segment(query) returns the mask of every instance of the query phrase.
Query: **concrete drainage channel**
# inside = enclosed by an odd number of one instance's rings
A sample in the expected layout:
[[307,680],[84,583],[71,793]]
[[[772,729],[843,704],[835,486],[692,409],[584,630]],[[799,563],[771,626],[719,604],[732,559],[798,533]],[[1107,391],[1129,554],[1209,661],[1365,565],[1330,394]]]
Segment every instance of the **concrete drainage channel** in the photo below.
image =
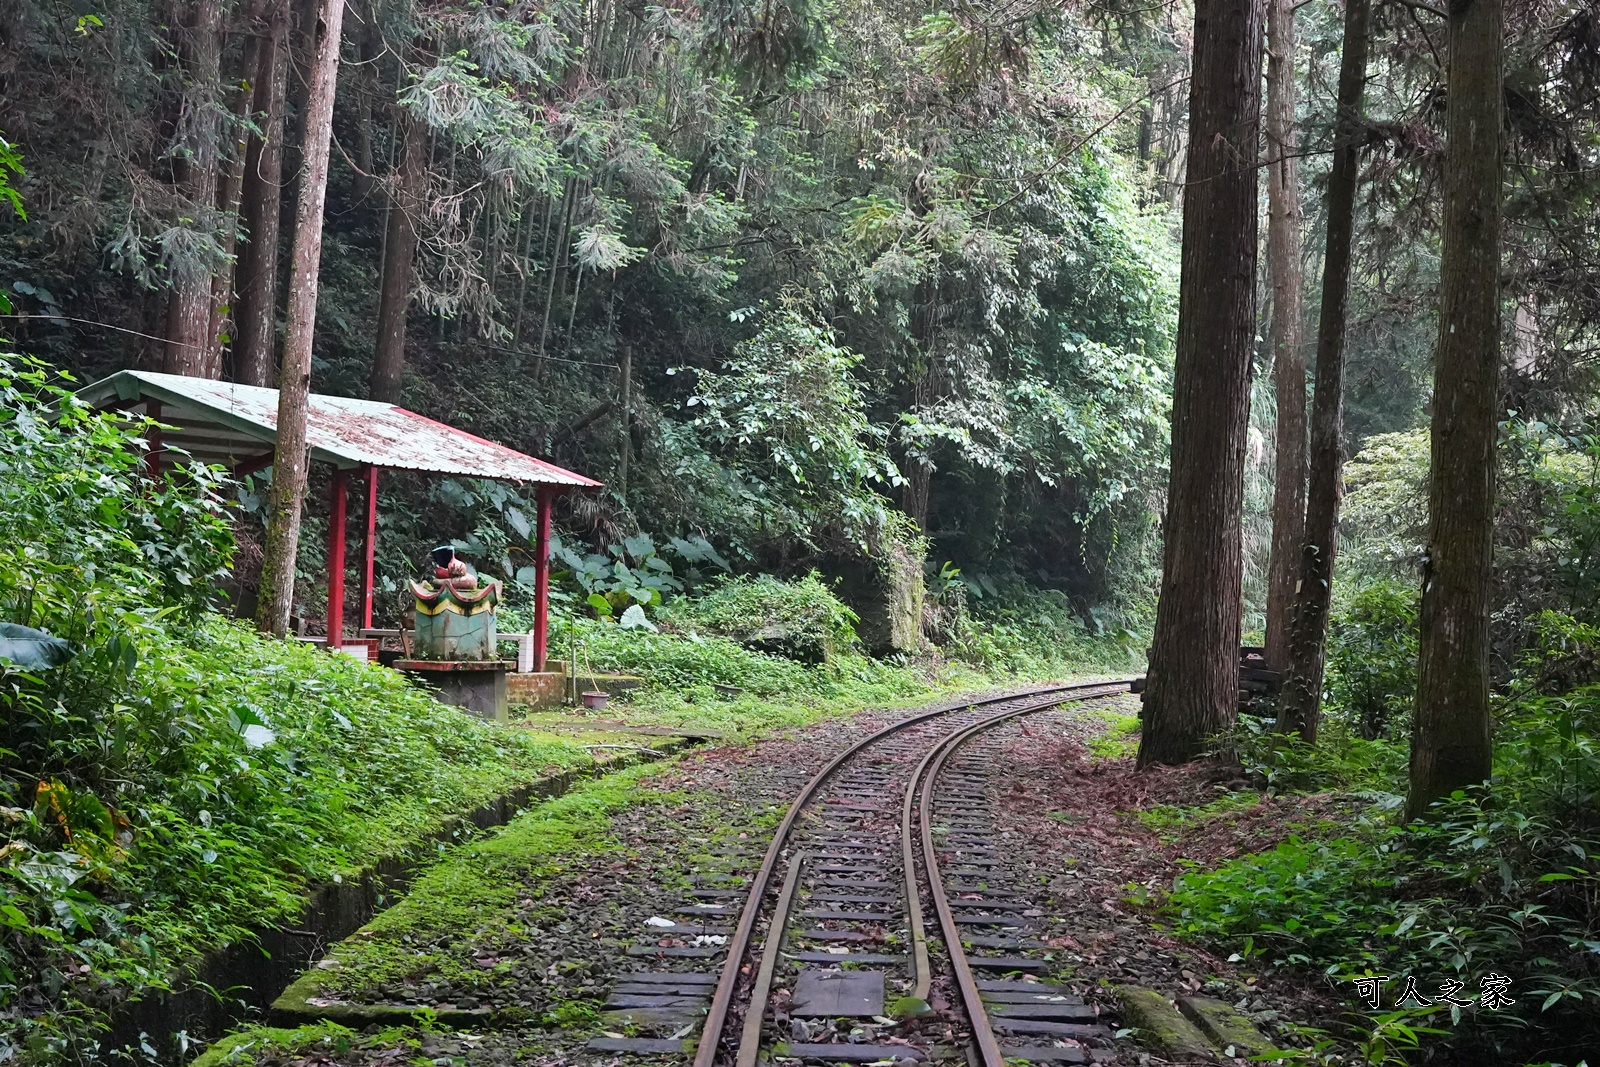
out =
[[418,842],[412,854],[382,859],[355,878],[321,885],[312,893],[305,911],[295,925],[266,927],[252,932],[254,941],[236,942],[207,954],[188,970],[183,988],[123,1005],[114,1012],[105,1045],[114,1049],[150,1042],[163,1053],[164,1062],[179,1062],[174,1036],[183,1033],[191,1045],[216,1040],[246,1017],[267,1009],[330,946],[354,933],[381,911],[399,901],[414,878],[426,865],[429,846],[452,842],[466,825],[483,831],[505,825],[531,804],[563,796],[581,783],[644,761],[676,754],[709,738],[703,734],[656,735],[653,730],[648,744],[628,751],[602,745],[591,765],[535,780],[471,811],[446,821],[435,834]]

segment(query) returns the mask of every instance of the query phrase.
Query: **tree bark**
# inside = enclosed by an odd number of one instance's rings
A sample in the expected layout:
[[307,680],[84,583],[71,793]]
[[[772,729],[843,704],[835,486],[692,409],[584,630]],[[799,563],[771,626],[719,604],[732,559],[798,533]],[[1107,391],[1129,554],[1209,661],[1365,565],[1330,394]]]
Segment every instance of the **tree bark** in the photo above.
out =
[[238,273],[237,249],[245,163],[248,147],[245,124],[253,104],[251,81],[259,64],[259,54],[264,45],[263,37],[253,32],[254,12],[245,25],[247,36],[237,70],[229,78],[233,98],[230,103],[229,148],[218,188],[218,206],[223,227],[220,240],[227,263],[213,278],[206,355],[207,364],[218,368],[218,378],[221,374],[227,328],[230,318],[237,322],[234,305]]
[[1497,422],[1496,392],[1500,357],[1500,264],[1504,0],[1456,0],[1449,7],[1449,71],[1440,286],[1440,333],[1436,352],[1431,448],[1430,520],[1422,583],[1417,700],[1412,731],[1408,816],[1418,816],[1435,800],[1489,779],[1492,755],[1488,665],[1489,643],[1488,607],[1492,561]]
[[1181,269],[1179,322],[1174,376],[1170,475],[1164,535],[1164,569],[1150,660],[1138,764],[1181,763],[1201,755],[1211,737],[1236,722],[1241,601],[1241,518],[1251,359],[1255,328],[1255,276],[1258,228],[1256,183],[1263,17],[1262,0],[1197,0]]
[[1267,248],[1272,290],[1271,348],[1276,412],[1275,471],[1266,614],[1266,657],[1272,668],[1283,671],[1288,663],[1289,638],[1305,513],[1306,445],[1306,364],[1303,343],[1302,211],[1298,179],[1295,60],[1296,40],[1294,0],[1270,0],[1268,19],[1268,64],[1265,124],[1269,210]]
[[292,251],[285,339],[280,386],[274,473],[268,504],[268,523],[257,615],[257,628],[283,638],[287,633],[293,604],[296,557],[307,479],[308,457],[306,425],[333,111],[345,0],[319,0],[314,52],[310,73],[302,150],[303,170],[297,202],[296,225]]
[[[189,213],[188,225],[197,229],[214,228],[217,212],[221,130],[215,100],[220,87],[221,36],[221,0],[197,0],[181,46],[185,87],[180,129],[187,155],[176,163],[180,192]],[[209,336],[213,309],[212,277],[208,271],[190,265],[177,272],[168,302],[164,370],[169,373],[212,378],[220,377],[220,351]],[[207,357],[217,352],[215,364]]]
[[426,128],[401,106],[397,110],[396,129],[403,143],[390,199],[377,324],[377,336],[369,390],[370,398],[394,404],[400,400],[404,367],[407,314],[418,236],[416,225],[426,181]]
[[253,79],[253,110],[262,134],[251,136],[247,150],[242,189],[242,212],[247,241],[237,268],[238,310],[236,314],[235,371],[239,383],[272,387],[277,379],[276,340],[275,334],[285,117],[287,95],[289,11],[288,0],[268,0],[264,38],[260,43]]
[[630,345],[624,344],[622,350],[620,373],[620,393],[621,437],[617,473],[617,486],[619,498],[626,507],[628,489],[628,478],[632,447],[632,353]]
[[1305,742],[1315,743],[1320,721],[1320,703],[1325,667],[1326,635],[1336,551],[1342,484],[1342,415],[1343,365],[1355,206],[1363,132],[1364,87],[1366,79],[1370,0],[1346,0],[1334,151],[1326,200],[1327,226],[1321,307],[1318,330],[1310,476],[1286,678],[1279,700],[1277,726],[1283,733],[1298,733]]
[[360,68],[356,89],[355,167],[354,188],[357,200],[363,202],[371,197],[376,188],[372,130],[373,124],[374,100],[378,98],[381,86],[376,60],[379,56],[382,43],[378,29],[376,4],[369,0],[361,5],[359,13],[360,28],[356,34],[357,50]]

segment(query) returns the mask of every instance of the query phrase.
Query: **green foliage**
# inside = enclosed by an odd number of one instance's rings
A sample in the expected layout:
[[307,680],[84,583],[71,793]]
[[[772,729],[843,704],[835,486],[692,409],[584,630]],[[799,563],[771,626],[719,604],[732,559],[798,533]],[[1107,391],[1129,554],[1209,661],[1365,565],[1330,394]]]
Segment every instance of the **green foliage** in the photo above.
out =
[[813,544],[842,539],[866,551],[886,522],[886,502],[876,490],[901,484],[900,474],[885,450],[886,434],[868,420],[864,393],[855,376],[862,357],[837,344],[832,331],[790,309],[766,315],[757,335],[739,344],[721,372],[701,372],[697,392],[686,403],[697,410],[693,424],[721,449],[742,478],[774,506],[770,534],[796,537]]
[[1029,677],[1049,676],[1061,673],[1067,664],[1090,665],[1109,670],[1125,670],[1142,661],[1143,640],[1134,630],[1122,629],[1096,634],[1080,619],[1067,597],[1055,590],[1023,590],[1009,587],[1005,600],[985,600],[978,611],[969,611],[963,597],[955,602],[944,647],[947,654],[985,671]]
[[1417,589],[1396,583],[1371,584],[1350,597],[1330,619],[1327,641],[1328,668],[1326,682],[1327,714],[1346,717],[1363,738],[1407,737],[1416,679],[1417,643]]
[[8,356],[0,365],[0,506],[8,517],[8,536],[0,545],[0,611],[8,616],[0,649],[0,926],[0,1058],[31,1064],[80,1061],[113,1002],[182,980],[181,964],[197,951],[246,938],[253,927],[298,916],[309,885],[346,875],[417,842],[451,816],[532,779],[548,765],[582,760],[582,748],[492,726],[440,705],[392,673],[295,643],[266,640],[205,610],[232,548],[218,473],[191,464],[153,484],[140,463],[142,427],[86,410],[51,386],[42,367]]
[[[1403,1026],[1430,1024],[1420,1047],[1516,1048],[1532,1024],[1574,1037],[1600,1035],[1600,969],[1593,963],[1600,940],[1600,916],[1595,889],[1600,882],[1600,825],[1593,816],[1600,799],[1600,685],[1587,683],[1556,696],[1541,690],[1537,678],[1572,678],[1568,656],[1593,634],[1569,619],[1545,618],[1538,626],[1555,655],[1529,653],[1527,682],[1519,682],[1497,713],[1495,774],[1491,789],[1480,794],[1457,793],[1434,807],[1427,820],[1401,826],[1398,820],[1406,778],[1405,744],[1356,736],[1335,719],[1316,749],[1248,733],[1238,746],[1247,766],[1276,789],[1340,789],[1366,801],[1366,814],[1346,825],[1293,835],[1269,851],[1232,859],[1211,870],[1194,869],[1180,878],[1163,906],[1181,934],[1222,943],[1248,959],[1324,973],[1343,984],[1364,974],[1389,975],[1384,1010],[1372,1013],[1370,1041],[1392,1043],[1387,1052],[1405,1063]],[[1490,972],[1511,977],[1514,1006],[1452,1010],[1437,1003],[1391,1018],[1404,978],[1415,975],[1426,997],[1448,980],[1462,981],[1471,997]],[[1357,1003],[1352,985],[1342,985],[1347,1000]]]
[[678,600],[658,617],[664,627],[679,632],[727,638],[748,647],[816,664],[853,650],[857,642],[855,627],[857,618],[814,572],[801,579],[786,581],[767,575],[728,578],[700,596]]
[[[625,614],[628,605],[649,606],[660,605],[667,596],[683,592],[705,576],[704,564],[727,570],[727,564],[708,541],[697,536],[687,539],[672,537],[660,552],[651,536],[640,533],[608,546],[608,554],[592,553],[582,555],[553,538],[552,558],[566,564],[569,569],[555,574],[556,580],[574,583],[587,604],[602,618]],[[518,571],[518,582],[530,588],[533,578],[531,566]],[[684,573],[681,578],[666,555],[677,558]]]
[[1420,556],[1426,521],[1426,483],[1429,466],[1429,435],[1425,429],[1371,436],[1344,469],[1346,491],[1341,506],[1341,533],[1352,542],[1348,551],[1341,550],[1339,568],[1365,575],[1388,577],[1408,576]]

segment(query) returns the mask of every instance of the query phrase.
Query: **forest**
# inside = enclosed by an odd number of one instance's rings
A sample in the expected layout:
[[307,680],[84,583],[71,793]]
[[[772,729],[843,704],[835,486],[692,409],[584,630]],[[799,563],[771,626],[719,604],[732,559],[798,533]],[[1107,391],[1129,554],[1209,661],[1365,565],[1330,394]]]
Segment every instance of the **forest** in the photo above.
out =
[[[325,634],[329,474],[306,458],[307,394],[388,402],[605,483],[556,498],[554,538],[540,542],[532,491],[486,480],[387,473],[377,492],[373,622],[399,626],[430,547],[443,543],[504,588],[502,631],[534,618],[536,555],[551,552],[552,656],[647,679],[624,704],[636,725],[713,728],[740,738],[944,694],[1089,672],[1146,679],[1131,749],[1104,748],[1130,775],[1207,774],[1215,799],[1119,813],[1157,834],[1232,820],[1247,799],[1292,798],[1304,814],[1150,888],[1128,880],[1129,903],[1174,937],[1291,983],[1299,1021],[1278,1028],[1279,1062],[1583,1064],[1600,1050],[1600,445],[1595,368],[1600,347],[1600,10],[1574,0],[1094,0],[1054,5],[996,0],[734,0],[652,5],[613,0],[0,0],[0,827],[0,1064],[186,1063],[191,1037],[133,1027],[128,1006],[196,984],[191,953],[258,939],[258,922],[291,925],[311,889],[419,844],[451,818],[592,753],[563,735],[456,720],[400,682],[277,639]],[[234,471],[176,458],[148,478],[160,420],[89,408],[72,392],[127,368],[279,390],[275,462]],[[1492,1011],[1398,990],[1479,987],[1504,976],[1517,999]],[[1274,685],[1240,703],[1240,646],[1260,649]]]

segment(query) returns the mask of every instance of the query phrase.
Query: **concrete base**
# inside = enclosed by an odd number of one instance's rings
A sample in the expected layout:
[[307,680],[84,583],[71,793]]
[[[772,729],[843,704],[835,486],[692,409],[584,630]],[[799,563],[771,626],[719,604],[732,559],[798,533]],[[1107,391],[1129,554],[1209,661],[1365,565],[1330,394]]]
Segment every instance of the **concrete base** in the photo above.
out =
[[[517,673],[507,676],[511,703],[537,708],[556,707],[565,704],[568,691],[566,673],[560,670],[541,672]],[[579,675],[578,692],[596,690],[614,694],[637,688],[643,684],[644,679],[638,676],[614,674]]]
[[488,719],[506,722],[509,718],[509,692],[506,673],[511,665],[508,661],[438,661],[401,659],[393,665],[418,682],[434,690],[438,699]]
[[507,676],[510,703],[534,707],[559,707],[564,701],[566,689],[566,677],[562,671],[517,673]]

